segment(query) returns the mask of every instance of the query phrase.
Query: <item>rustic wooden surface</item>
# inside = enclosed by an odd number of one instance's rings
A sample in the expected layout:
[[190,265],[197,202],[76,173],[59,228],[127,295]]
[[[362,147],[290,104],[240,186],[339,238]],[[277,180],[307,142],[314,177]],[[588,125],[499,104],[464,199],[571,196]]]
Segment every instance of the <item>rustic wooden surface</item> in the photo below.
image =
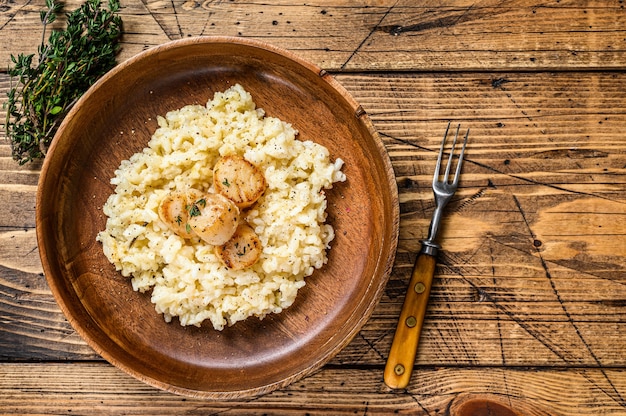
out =
[[[383,297],[370,320],[353,341],[319,372],[279,391],[252,399],[218,402],[184,398],[149,387],[106,363],[74,333],[53,299],[42,272],[35,239],[35,195],[40,165],[19,166],[11,160],[9,143],[0,136],[0,414],[355,414],[506,415],[626,415],[626,195],[626,10],[624,1],[561,0],[539,1],[396,1],[377,0],[308,2],[175,1],[124,0],[122,12],[126,30],[120,61],[151,46],[182,37],[217,34],[258,38],[290,50],[331,72],[362,104],[382,136],[394,165],[400,196],[400,240],[394,270]],[[461,186],[446,215],[442,239],[443,244],[411,383],[405,391],[389,391],[382,382],[383,368],[420,238],[425,236],[433,206],[429,184],[439,141],[449,118],[472,129]],[[38,16],[44,0],[0,0],[0,102],[4,102],[10,83],[6,71],[10,53],[35,52],[40,36]]]

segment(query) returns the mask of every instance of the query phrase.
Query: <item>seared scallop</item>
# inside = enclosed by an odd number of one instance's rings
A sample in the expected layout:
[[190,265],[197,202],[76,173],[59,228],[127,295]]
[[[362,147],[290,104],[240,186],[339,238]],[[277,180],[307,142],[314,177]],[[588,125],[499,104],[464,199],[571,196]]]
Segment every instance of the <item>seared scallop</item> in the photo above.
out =
[[262,252],[262,247],[259,238],[251,226],[244,222],[241,222],[231,239],[221,246],[215,247],[215,253],[224,265],[230,269],[235,270],[241,270],[254,264],[258,261]]
[[229,199],[220,194],[206,193],[200,197],[190,201],[187,206],[189,228],[197,235],[208,244],[220,246],[224,244],[232,237],[236,230],[239,220],[239,208]]
[[214,187],[216,191],[233,201],[241,210],[249,207],[255,203],[262,195],[267,187],[267,183],[263,173],[259,168],[242,157],[237,155],[229,155],[220,159],[216,164],[213,171],[214,175]]
[[173,192],[168,194],[160,203],[158,213],[160,218],[173,232],[186,239],[194,237],[194,233],[188,225],[188,218],[189,220],[188,209],[189,201],[195,200],[201,197],[202,193],[193,189],[186,192]]

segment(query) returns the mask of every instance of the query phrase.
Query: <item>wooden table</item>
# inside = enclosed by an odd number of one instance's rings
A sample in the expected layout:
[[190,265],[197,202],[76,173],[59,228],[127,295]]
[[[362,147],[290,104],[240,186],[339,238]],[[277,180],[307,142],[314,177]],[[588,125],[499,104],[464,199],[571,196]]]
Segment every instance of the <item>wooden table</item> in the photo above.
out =
[[[119,62],[168,40],[200,35],[231,35],[264,40],[289,50],[331,72],[363,106],[381,134],[394,166],[400,197],[401,220],[399,246],[392,276],[372,317],[351,343],[320,371],[283,389],[251,400],[209,401],[177,396],[145,385],[105,362],[75,333],[55,303],[42,272],[35,236],[35,196],[41,163],[21,167],[13,161],[3,131],[0,140],[0,414],[384,414],[477,415],[626,415],[626,5],[623,0],[481,1],[390,1],[384,0],[291,2],[122,0],[125,34]],[[412,266],[427,229],[433,206],[430,180],[439,141],[450,118],[472,129],[461,186],[445,217],[440,257],[412,380],[407,390],[391,391],[383,384],[382,373]],[[0,102],[5,102],[10,83],[6,72],[10,53],[35,52],[40,39],[39,12],[45,1],[0,0]],[[70,0],[66,9],[71,11],[80,3]]]

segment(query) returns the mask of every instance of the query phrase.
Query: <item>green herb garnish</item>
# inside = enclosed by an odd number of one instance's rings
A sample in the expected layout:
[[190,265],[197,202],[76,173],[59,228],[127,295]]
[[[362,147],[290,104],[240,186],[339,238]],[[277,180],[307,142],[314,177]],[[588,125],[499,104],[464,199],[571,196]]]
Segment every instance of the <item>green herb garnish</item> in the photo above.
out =
[[63,3],[57,0],[46,0],[46,10],[41,11],[40,16],[43,25],[42,40],[38,50],[38,63],[33,62],[34,54],[11,56],[11,60],[14,66],[8,70],[11,80],[8,101],[4,104],[7,111],[5,126],[6,133],[11,142],[13,158],[21,164],[44,157],[63,118],[78,99],[87,89],[116,64],[115,58],[119,50],[119,41],[122,31],[122,19],[117,15],[120,5],[120,0],[108,0],[108,9],[101,7],[101,0],[86,0],[82,6],[67,15],[67,26],[65,30],[52,30],[46,44],[45,39],[47,26],[56,20],[57,15],[63,9]]
[[187,209],[190,217],[195,217],[201,215],[201,213],[200,209],[197,204],[198,203],[194,203],[190,205],[187,205]]

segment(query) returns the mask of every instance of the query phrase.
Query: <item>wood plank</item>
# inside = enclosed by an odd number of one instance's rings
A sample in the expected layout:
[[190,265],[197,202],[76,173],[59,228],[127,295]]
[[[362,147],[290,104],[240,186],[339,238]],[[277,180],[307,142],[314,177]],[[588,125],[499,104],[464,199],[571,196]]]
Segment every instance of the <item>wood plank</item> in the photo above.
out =
[[[216,414],[243,415],[251,412],[281,415],[369,414],[376,415],[389,414],[389,408],[401,414],[442,414],[459,415],[482,414],[567,415],[622,415],[625,409],[626,371],[617,369],[572,369],[563,371],[546,369],[452,368],[417,367],[408,390],[391,392],[382,383],[382,369],[358,370],[327,368],[286,388],[263,396],[245,400],[209,401],[178,396],[152,388],[108,365],[95,363],[69,364],[6,364],[0,364],[0,408],[4,414],[153,414]],[[490,408],[494,413],[486,413]]]
[[[447,119],[459,120],[473,129],[461,187],[446,216],[443,232],[443,245],[418,357],[418,365],[590,366],[618,366],[626,362],[623,340],[626,336],[625,282],[626,258],[625,150],[622,136],[626,118],[626,75],[620,72],[597,73],[337,74],[338,79],[366,109],[385,142],[397,175],[401,205],[400,243],[394,270],[384,295],[372,318],[350,345],[332,361],[333,365],[379,366],[384,363],[420,239],[426,235],[433,204],[429,184],[439,142]],[[69,326],[48,291],[38,261],[34,228],[35,183],[38,167],[18,167],[9,157],[8,144],[0,144],[0,259],[0,358],[7,360],[30,360],[45,357],[55,360],[100,360]]]
[[[455,287],[434,287],[418,356],[418,363],[426,365],[518,365],[587,366],[614,366],[624,362],[624,350],[618,347],[626,336],[622,318],[603,319],[609,313],[584,300],[567,302],[567,308],[585,308],[586,314],[581,317],[573,316],[569,319],[562,312],[563,306],[556,302],[498,302],[488,298],[472,302],[443,300],[436,298],[439,292],[455,293]],[[71,328],[54,302],[41,274],[30,274],[3,267],[0,285],[0,309],[4,321],[0,328],[0,358],[11,360],[32,360],[47,357],[54,360],[96,360],[100,359]],[[330,363],[340,365],[382,365],[386,359],[402,296],[391,299],[383,298],[370,320],[356,338]]]
[[[488,0],[477,4],[472,1],[429,1],[425,2],[374,0],[295,3],[289,0],[271,2],[257,1],[205,2],[145,0],[141,2],[123,0],[121,13],[125,24],[121,61],[145,49],[167,41],[193,36],[227,35],[259,39],[293,51],[325,69],[335,71],[407,70],[420,71],[499,70],[622,69],[625,61],[626,10],[607,2],[574,0],[560,1],[549,4],[535,0],[513,1]],[[41,0],[32,1],[18,0],[4,5],[0,11],[0,67],[5,70],[10,54],[36,52],[41,36],[39,13],[45,3]],[[80,0],[69,0],[65,10],[72,10],[80,4]]]

